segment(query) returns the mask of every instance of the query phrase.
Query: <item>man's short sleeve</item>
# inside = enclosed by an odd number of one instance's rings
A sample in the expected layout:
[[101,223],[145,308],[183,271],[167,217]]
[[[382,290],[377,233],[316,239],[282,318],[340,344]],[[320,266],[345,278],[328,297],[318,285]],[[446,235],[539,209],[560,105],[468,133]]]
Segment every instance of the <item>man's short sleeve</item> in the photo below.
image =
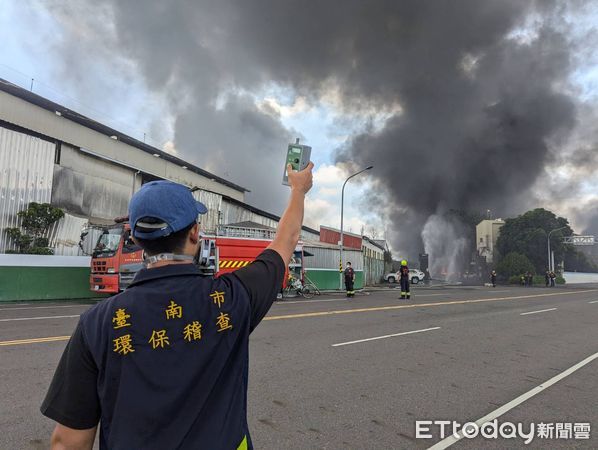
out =
[[95,427],[100,419],[100,406],[97,391],[97,382],[98,370],[86,343],[83,331],[83,327],[80,321],[65,349],[59,363],[48,391],[41,407],[42,414],[69,428],[78,429],[87,429]]
[[277,295],[281,290],[285,272],[285,264],[278,252],[270,249],[267,249],[258,256],[254,262],[246,267],[234,272],[234,274],[241,282],[249,293],[251,308],[251,332],[255,328],[267,313],[275,299]]

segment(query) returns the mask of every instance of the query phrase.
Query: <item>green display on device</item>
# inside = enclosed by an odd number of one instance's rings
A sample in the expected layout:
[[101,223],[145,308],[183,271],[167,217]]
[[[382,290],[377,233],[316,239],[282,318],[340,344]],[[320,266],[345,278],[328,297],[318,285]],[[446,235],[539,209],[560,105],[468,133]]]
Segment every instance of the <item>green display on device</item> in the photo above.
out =
[[289,144],[287,152],[287,156],[285,164],[282,183],[285,185],[289,185],[288,178],[287,166],[290,164],[294,170],[298,171],[304,169],[309,164],[311,152],[311,147],[309,146],[302,145],[298,143],[293,144]]

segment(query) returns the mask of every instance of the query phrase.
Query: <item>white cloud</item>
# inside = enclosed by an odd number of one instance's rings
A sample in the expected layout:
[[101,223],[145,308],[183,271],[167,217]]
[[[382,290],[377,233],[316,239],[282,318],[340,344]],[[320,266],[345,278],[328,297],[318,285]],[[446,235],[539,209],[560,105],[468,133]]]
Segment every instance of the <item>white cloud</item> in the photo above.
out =
[[[314,169],[314,186],[306,200],[305,219],[305,225],[318,229],[320,224],[340,229],[341,197],[341,189],[347,175],[341,167],[329,164],[324,164]],[[382,236],[384,227],[380,218],[376,216],[375,211],[365,211],[358,206],[358,199],[364,196],[368,188],[367,179],[357,179],[349,181],[345,189],[343,230],[359,234],[364,227],[366,234],[372,234],[372,227],[376,230],[378,237]]]
[[344,171],[338,166],[332,165],[324,164],[316,168],[314,172],[314,185],[318,187],[323,186],[327,187],[334,186],[339,186],[339,193],[343,183],[346,178]]
[[286,105],[282,104],[273,96],[269,96],[264,98],[262,102],[258,104],[258,108],[267,112],[273,111],[283,118],[287,118],[295,116],[302,113],[309,113],[313,107],[308,104],[306,98],[302,96],[295,97],[293,105]]

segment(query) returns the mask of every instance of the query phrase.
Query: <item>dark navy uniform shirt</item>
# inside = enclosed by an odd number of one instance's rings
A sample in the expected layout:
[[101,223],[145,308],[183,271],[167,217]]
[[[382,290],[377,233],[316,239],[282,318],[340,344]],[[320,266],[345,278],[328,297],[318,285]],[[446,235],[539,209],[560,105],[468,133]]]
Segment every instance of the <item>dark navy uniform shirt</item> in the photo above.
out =
[[355,274],[354,269],[351,267],[347,267],[344,272],[344,276],[346,281],[353,281]]
[[250,266],[215,279],[201,276],[193,264],[181,264],[141,270],[127,290],[96,305],[84,313],[65,350],[41,409],[43,414],[70,428],[89,429],[100,423],[100,449],[120,450],[221,449],[252,448],[247,422],[248,336],[267,313],[282,284],[285,268],[282,258],[274,250],[265,250]]
[[400,271],[400,278],[403,279],[409,279],[409,270],[408,266],[401,266]]

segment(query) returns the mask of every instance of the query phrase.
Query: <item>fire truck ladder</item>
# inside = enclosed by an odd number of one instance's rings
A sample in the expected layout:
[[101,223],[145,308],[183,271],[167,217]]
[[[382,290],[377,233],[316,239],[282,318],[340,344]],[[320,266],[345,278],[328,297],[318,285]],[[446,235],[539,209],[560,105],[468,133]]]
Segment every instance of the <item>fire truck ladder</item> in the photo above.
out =
[[270,240],[274,239],[277,230],[270,228],[262,228],[248,227],[229,225],[219,225],[217,229],[217,235],[220,236],[230,237],[247,238]]

